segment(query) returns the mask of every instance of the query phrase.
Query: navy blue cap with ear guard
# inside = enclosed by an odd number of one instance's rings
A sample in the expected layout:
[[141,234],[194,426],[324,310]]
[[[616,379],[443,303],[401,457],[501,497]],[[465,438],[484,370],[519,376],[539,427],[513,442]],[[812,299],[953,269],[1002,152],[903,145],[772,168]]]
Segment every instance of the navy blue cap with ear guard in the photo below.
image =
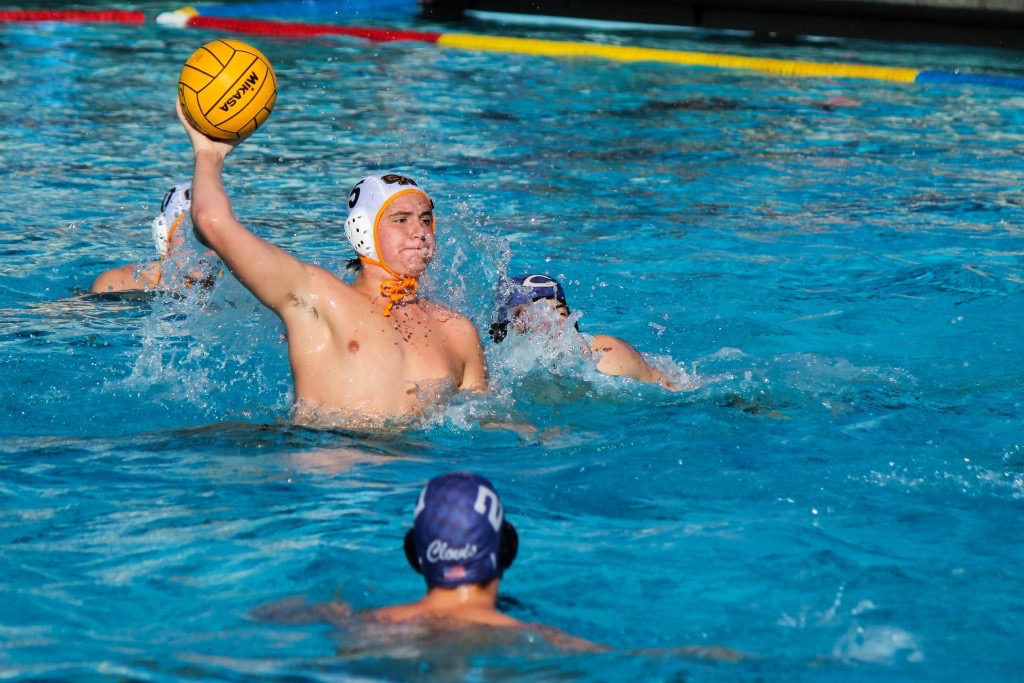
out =
[[421,492],[414,514],[414,526],[405,536],[405,552],[411,566],[423,575],[428,586],[452,588],[468,584],[484,583],[501,576],[514,560],[519,539],[513,526],[505,521],[501,502],[492,484],[485,478],[467,472],[454,472],[431,479]]
[[502,278],[496,287],[495,304],[490,332],[490,336],[496,343],[502,341],[507,333],[507,327],[511,319],[511,311],[518,306],[525,305],[543,299],[554,299],[569,309],[563,288],[557,280],[544,274],[526,274],[507,279]]

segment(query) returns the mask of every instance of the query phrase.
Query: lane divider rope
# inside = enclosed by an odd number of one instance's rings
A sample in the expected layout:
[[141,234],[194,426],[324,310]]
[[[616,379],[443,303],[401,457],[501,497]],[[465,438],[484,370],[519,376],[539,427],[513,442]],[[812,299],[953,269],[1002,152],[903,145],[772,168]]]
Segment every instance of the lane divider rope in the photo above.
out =
[[[193,8],[184,8],[175,12],[161,14],[157,19],[158,23],[175,26],[212,29],[247,34],[292,36],[341,35],[377,42],[408,41],[428,43],[451,49],[513,53],[555,57],[590,58],[630,62],[656,62],[717,68],[750,70],[784,76],[863,79],[931,85],[981,85],[1024,90],[1024,78],[1005,75],[836,63],[823,63],[652,48],[481,35],[374,28],[209,16],[202,16]],[[0,10],[0,22],[33,21],[144,23],[146,18],[141,11],[113,10]]]
[[75,22],[137,23],[145,23],[145,17],[142,11],[116,10],[0,10],[0,22],[43,22],[52,21]]
[[668,63],[706,67],[749,70],[785,76],[864,79],[930,85],[969,85],[994,86],[1024,90],[1024,78],[1011,76],[838,63],[823,63],[651,48],[645,48],[588,43],[466,34],[366,28],[331,25],[201,16],[189,12],[172,22],[184,26],[253,34],[300,36],[327,35],[344,35],[374,41],[413,41],[435,44],[441,47],[471,51],[490,51],[560,57],[595,58],[620,61]]

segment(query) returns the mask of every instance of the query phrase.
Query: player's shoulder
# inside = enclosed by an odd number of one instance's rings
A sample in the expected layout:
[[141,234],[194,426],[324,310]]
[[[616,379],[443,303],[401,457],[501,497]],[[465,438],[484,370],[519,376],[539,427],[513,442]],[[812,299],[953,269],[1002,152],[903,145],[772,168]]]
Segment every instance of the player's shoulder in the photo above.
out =
[[449,323],[458,327],[475,327],[469,318],[449,306],[430,300],[422,300],[423,306],[436,321],[443,323]]
[[421,605],[417,600],[417,602],[405,603],[372,609],[357,613],[363,620],[387,623],[402,622],[424,617],[429,613]]
[[347,296],[356,296],[357,292],[353,285],[334,272],[326,268],[302,261],[302,265],[306,270],[309,278],[310,286],[315,292],[323,294],[338,293]]
[[596,334],[591,336],[590,346],[594,351],[602,353],[627,352],[636,352],[631,344],[620,338],[611,335],[603,334]]
[[138,289],[153,289],[159,281],[161,272],[160,265],[156,263],[136,263],[119,266],[106,271],[97,276],[89,289],[94,292],[124,291]]

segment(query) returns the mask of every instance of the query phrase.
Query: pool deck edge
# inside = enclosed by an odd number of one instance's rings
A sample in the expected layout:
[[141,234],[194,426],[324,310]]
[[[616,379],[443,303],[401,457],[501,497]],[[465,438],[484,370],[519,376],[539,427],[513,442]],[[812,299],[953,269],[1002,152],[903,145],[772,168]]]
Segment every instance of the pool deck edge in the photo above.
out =
[[527,4],[514,0],[429,0],[424,9],[437,16],[454,16],[467,11],[532,15],[700,28],[749,31],[779,37],[811,35],[815,36],[871,39],[896,42],[926,42],[1024,50],[1024,0],[618,0],[535,0]]

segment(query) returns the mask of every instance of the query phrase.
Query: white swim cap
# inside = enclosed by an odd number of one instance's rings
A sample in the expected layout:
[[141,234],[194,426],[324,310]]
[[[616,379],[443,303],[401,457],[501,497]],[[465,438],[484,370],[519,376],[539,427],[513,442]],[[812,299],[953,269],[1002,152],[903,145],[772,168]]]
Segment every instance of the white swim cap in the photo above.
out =
[[383,212],[393,199],[402,194],[413,192],[421,194],[434,206],[429,197],[412,179],[400,174],[368,175],[355,184],[348,197],[348,215],[345,225],[345,232],[347,238],[358,255],[375,262],[381,263],[377,245],[376,230]]
[[161,205],[161,214],[154,219],[152,225],[152,234],[156,248],[161,258],[166,257],[172,234],[179,225],[185,215],[189,214],[191,201],[190,182],[175,185],[168,190]]

